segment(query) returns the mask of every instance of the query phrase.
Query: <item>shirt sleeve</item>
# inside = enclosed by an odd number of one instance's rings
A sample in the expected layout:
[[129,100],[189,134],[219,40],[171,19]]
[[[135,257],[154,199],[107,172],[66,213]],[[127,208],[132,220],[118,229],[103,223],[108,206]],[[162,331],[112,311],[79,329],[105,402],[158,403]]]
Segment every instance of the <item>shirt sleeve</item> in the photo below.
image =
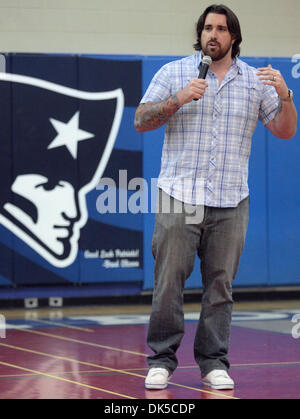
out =
[[154,102],[158,102],[166,99],[171,96],[171,89],[169,73],[168,69],[168,65],[165,65],[155,74],[140,103]]
[[265,125],[267,124],[274,119],[277,113],[279,104],[279,98],[276,91],[274,87],[269,85],[265,85],[262,94],[262,99],[259,112],[259,120]]

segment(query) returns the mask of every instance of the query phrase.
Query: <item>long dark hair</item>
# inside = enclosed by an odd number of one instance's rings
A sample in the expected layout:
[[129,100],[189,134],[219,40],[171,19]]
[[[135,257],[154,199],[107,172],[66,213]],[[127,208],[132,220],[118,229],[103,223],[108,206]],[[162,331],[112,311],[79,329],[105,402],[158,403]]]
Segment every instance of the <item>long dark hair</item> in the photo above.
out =
[[235,41],[232,48],[232,59],[240,55],[240,45],[242,41],[241,29],[240,26],[239,21],[237,17],[232,10],[230,10],[227,6],[223,5],[217,5],[215,4],[208,7],[200,17],[198,21],[196,29],[197,31],[197,42],[193,45],[194,49],[198,51],[202,50],[201,39],[202,30],[203,30],[206,18],[209,13],[214,13],[224,15],[226,16],[228,29]]

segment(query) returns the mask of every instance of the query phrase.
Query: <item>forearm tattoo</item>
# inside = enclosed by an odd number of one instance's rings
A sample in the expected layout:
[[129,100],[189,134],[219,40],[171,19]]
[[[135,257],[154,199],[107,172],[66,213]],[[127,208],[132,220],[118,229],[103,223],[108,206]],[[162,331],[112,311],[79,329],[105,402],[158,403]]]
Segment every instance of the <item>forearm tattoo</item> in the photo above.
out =
[[178,98],[175,94],[167,99],[160,102],[150,102],[143,104],[139,106],[136,112],[135,119],[134,123],[137,130],[143,132],[155,129],[160,127],[168,121],[180,107]]

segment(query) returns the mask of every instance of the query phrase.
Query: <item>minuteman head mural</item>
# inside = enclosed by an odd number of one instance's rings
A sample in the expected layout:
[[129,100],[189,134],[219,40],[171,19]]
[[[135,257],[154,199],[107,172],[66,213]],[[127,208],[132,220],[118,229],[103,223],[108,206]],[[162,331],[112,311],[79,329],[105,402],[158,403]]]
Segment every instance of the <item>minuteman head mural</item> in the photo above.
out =
[[51,264],[57,267],[66,267],[74,261],[77,255],[80,230],[87,222],[88,216],[86,205],[86,196],[98,183],[106,167],[116,139],[122,117],[124,105],[124,97],[121,89],[105,92],[92,93],[73,89],[39,79],[20,75],[1,73],[0,78],[0,125],[1,129],[0,156],[0,223],[25,242]]

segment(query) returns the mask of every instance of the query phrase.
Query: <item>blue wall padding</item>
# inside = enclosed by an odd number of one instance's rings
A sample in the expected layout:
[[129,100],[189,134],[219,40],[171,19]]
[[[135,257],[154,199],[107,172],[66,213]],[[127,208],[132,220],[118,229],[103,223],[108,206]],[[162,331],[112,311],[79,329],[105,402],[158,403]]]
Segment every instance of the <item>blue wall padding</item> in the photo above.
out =
[[[151,246],[154,223],[154,214],[150,212],[143,214],[98,214],[96,202],[100,192],[94,188],[86,197],[88,221],[81,231],[77,256],[73,263],[63,268],[52,265],[20,238],[15,235],[0,222],[0,286],[4,289],[8,286],[22,287],[29,285],[34,286],[36,295],[38,287],[51,286],[63,287],[71,285],[92,286],[101,296],[101,283],[106,296],[109,284],[116,285],[120,294],[132,293],[132,284],[140,284],[136,289],[136,293],[153,288],[153,261]],[[293,140],[278,140],[259,122],[253,137],[252,150],[249,166],[250,206],[250,219],[246,243],[234,287],[242,287],[292,285],[300,285],[300,203],[299,170],[300,152],[299,131]],[[150,211],[151,179],[156,179],[159,175],[164,128],[142,134],[137,133],[133,125],[134,114],[141,98],[155,73],[165,64],[181,57],[72,55],[38,54],[6,54],[6,72],[31,76],[76,89],[92,92],[105,91],[122,88],[125,102],[121,124],[110,159],[103,176],[113,178],[117,185],[117,204],[119,197],[118,180],[119,170],[128,170],[128,180],[139,177],[145,179],[148,185],[148,207]],[[15,174],[15,161],[18,151],[14,144],[14,123],[16,116],[15,102],[12,98],[10,89],[1,84],[1,90],[5,103],[0,104],[1,117],[5,123],[0,144],[0,153],[8,157],[2,161],[2,176],[8,179]],[[84,250],[117,249],[139,249],[139,266],[135,268],[104,268],[100,259],[85,257]],[[281,71],[289,87],[294,91],[296,108],[300,109],[300,74],[294,71],[296,63],[287,58],[253,58],[245,57],[245,61],[255,67],[271,65]],[[188,289],[201,288],[200,262],[196,257],[195,268],[186,285]],[[3,203],[11,193],[2,183],[0,194],[5,195]],[[10,146],[5,145],[4,137],[11,139]],[[133,194],[128,190],[128,198]]]

